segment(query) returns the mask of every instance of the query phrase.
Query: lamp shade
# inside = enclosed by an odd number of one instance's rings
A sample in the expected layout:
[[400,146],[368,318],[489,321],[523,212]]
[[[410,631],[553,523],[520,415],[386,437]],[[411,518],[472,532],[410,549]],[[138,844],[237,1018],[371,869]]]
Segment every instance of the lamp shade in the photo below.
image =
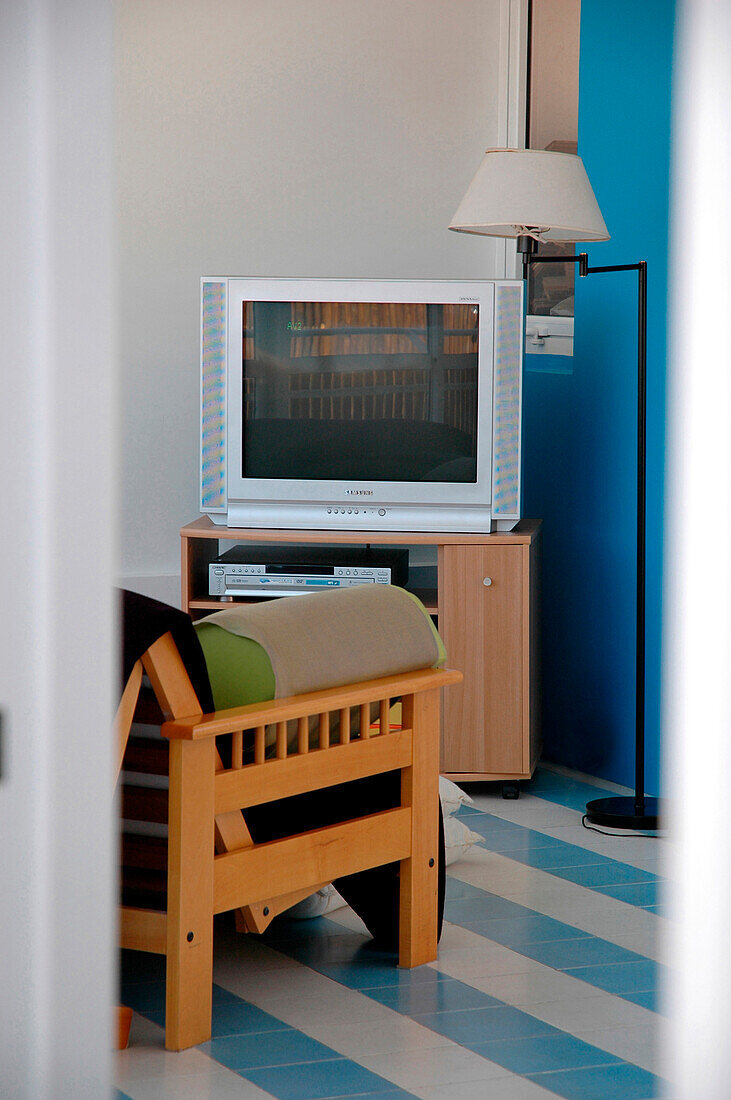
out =
[[453,230],[491,236],[512,238],[527,235],[540,240],[567,241],[598,241],[610,238],[580,157],[571,154],[525,149],[492,149],[487,151],[449,227]]

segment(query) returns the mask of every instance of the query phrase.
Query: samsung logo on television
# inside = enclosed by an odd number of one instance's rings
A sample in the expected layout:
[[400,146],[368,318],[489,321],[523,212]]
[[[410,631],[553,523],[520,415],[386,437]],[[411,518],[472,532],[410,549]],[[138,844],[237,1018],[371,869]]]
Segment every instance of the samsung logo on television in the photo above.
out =
[[460,297],[459,299],[460,301],[469,302],[476,302],[480,300],[476,297]]
[[346,489],[344,494],[351,496],[373,496],[373,490],[363,489]]

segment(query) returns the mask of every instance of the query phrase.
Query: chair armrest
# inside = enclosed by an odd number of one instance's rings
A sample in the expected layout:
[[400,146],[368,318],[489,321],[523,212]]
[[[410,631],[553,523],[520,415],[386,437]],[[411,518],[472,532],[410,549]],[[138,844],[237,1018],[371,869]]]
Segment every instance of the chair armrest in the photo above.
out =
[[225,734],[365,704],[397,696],[408,695],[461,682],[462,672],[446,669],[421,669],[415,671],[264,702],[214,712],[210,714],[198,714],[165,722],[162,727],[162,736],[172,740],[198,740]]

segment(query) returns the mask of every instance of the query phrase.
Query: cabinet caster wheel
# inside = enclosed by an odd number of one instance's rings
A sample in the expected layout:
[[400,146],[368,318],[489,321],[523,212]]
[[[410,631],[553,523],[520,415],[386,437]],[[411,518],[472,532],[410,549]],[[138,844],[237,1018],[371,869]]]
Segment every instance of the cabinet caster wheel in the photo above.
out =
[[520,795],[520,787],[518,781],[507,781],[502,783],[502,798],[506,800],[517,800]]

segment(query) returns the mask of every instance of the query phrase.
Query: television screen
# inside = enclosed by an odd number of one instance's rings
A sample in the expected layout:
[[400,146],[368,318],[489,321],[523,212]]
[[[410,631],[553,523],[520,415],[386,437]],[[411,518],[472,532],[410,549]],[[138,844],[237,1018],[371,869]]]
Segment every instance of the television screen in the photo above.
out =
[[474,303],[444,304],[413,303],[260,301],[243,301],[242,477],[267,479],[475,483],[477,479],[478,344],[479,305]]

